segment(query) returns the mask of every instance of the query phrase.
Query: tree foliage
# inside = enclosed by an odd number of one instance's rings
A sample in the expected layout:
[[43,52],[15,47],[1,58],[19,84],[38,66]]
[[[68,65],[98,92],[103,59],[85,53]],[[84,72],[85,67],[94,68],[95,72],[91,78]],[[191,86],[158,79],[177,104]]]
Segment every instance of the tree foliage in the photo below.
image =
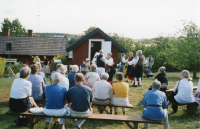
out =
[[12,22],[7,18],[6,17],[2,23],[1,22],[2,26],[1,28],[2,32],[1,31],[0,35],[4,35],[4,30],[8,30],[9,28],[10,32],[10,35],[13,36],[27,36],[27,32],[25,28],[23,27],[22,26],[19,20],[17,19],[13,20]]

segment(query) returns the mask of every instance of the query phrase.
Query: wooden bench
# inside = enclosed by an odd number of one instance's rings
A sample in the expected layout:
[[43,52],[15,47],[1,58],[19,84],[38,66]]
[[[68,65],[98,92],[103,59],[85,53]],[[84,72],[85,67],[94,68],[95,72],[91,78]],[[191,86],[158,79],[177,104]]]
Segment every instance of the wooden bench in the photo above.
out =
[[[138,129],[138,123],[145,123],[158,124],[162,124],[162,121],[149,120],[145,119],[144,119],[140,116],[129,116],[117,115],[101,114],[92,114],[92,115],[86,118],[83,119],[92,120],[97,120],[114,121],[118,121],[125,122],[128,126],[131,129]],[[77,117],[63,116],[58,117],[52,116],[48,116],[42,113],[38,114],[35,114],[31,113],[28,111],[21,113],[13,112],[9,110],[9,111],[6,112],[7,115],[17,115],[28,116],[30,119],[29,129],[35,129],[35,124],[36,124],[42,119],[40,118],[47,117],[61,118],[74,119],[81,119]],[[130,123],[131,121],[134,125],[134,128]],[[34,118],[39,117],[39,119],[37,120]]]
[[179,104],[172,103],[179,106],[183,106],[187,105],[187,114],[190,115],[196,115],[196,111],[195,106],[196,102],[191,103]]
[[[127,108],[133,108],[133,106],[134,105],[130,104],[126,106],[116,106],[111,104],[107,105],[101,105],[93,103],[92,105],[98,106],[102,106],[100,107],[108,114],[112,114],[112,107],[116,107]],[[46,99],[43,99],[39,100],[35,100],[36,103],[39,104],[46,102]],[[108,106],[110,109],[110,113],[107,109],[106,111],[106,107],[104,106]],[[104,107],[105,107],[105,108],[104,109]]]

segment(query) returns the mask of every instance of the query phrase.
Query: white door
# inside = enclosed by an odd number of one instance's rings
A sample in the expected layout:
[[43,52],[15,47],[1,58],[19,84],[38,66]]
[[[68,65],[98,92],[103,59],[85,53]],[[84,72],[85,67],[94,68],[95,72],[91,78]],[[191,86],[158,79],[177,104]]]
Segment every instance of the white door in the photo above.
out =
[[106,57],[107,57],[107,53],[111,53],[111,41],[103,41],[101,47],[101,48],[104,52],[103,56],[104,55]]

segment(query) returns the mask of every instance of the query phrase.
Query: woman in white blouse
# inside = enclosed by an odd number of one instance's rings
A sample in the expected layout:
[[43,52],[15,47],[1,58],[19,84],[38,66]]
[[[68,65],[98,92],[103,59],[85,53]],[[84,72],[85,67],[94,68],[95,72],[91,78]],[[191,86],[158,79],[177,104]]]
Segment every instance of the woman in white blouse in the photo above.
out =
[[66,71],[67,73],[67,68],[64,66],[63,66],[57,70],[59,71],[57,72],[60,72],[62,76],[62,79],[59,83],[59,85],[63,86],[67,88],[68,91],[69,89],[69,81],[67,77],[65,75]]
[[195,101],[193,95],[193,84],[191,80],[193,79],[191,77],[190,79],[190,74],[188,70],[184,70],[182,71],[180,76],[181,80],[177,82],[175,87],[174,87],[173,91],[174,93],[177,89],[178,90],[176,95],[175,96],[173,92],[168,98],[169,99],[168,104],[169,105],[171,101],[172,105],[172,107],[173,111],[172,114],[176,113],[178,109],[178,105],[177,104],[191,103]]

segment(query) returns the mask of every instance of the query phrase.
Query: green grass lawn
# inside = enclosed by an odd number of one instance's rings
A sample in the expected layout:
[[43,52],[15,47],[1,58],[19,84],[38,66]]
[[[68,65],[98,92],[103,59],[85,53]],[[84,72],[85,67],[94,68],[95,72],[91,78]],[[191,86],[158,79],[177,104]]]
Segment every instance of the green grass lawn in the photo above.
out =
[[[10,91],[12,83],[14,79],[12,78],[1,78],[0,81],[0,129],[14,129],[18,128],[13,121],[18,117],[16,116],[5,115],[6,111],[9,111],[8,104]],[[200,116],[200,112],[199,110],[195,116],[188,116],[186,111],[186,107],[184,106],[180,106],[177,113],[172,115],[169,114],[169,120],[170,128],[173,129],[200,129],[200,122],[199,120]],[[143,98],[143,94],[147,91],[149,86],[153,80],[155,78],[143,78],[143,86],[141,87],[132,87],[132,83],[130,81],[129,83],[130,87],[129,98],[129,102],[133,105],[133,109],[127,109],[127,115],[134,116],[141,116],[142,114],[143,108],[141,104]],[[128,129],[128,126],[123,122],[101,121],[93,121],[87,120],[82,126],[83,129],[111,129],[115,128],[120,129]],[[180,79],[180,72],[169,72],[171,73],[167,73],[169,84],[168,88],[173,88],[174,86],[174,82]],[[71,120],[67,118],[65,125],[66,128],[69,129],[74,128],[74,126]],[[162,129],[164,125],[149,124],[149,129]],[[36,129],[40,129],[44,128],[45,120],[43,120],[36,124]],[[193,80],[194,86],[197,86],[198,82],[198,78]],[[168,109],[168,113],[172,111],[171,104]],[[118,109],[118,114],[122,115],[122,112],[120,108]],[[97,109],[93,105],[94,113],[97,113]],[[143,124],[139,124],[139,128],[143,127]],[[19,129],[26,129],[29,127],[22,127]],[[48,84],[50,84],[49,79],[50,78],[47,78]],[[154,73],[154,77],[156,74],[158,73]],[[197,76],[200,76],[199,72]],[[54,121],[50,124],[52,125]]]

